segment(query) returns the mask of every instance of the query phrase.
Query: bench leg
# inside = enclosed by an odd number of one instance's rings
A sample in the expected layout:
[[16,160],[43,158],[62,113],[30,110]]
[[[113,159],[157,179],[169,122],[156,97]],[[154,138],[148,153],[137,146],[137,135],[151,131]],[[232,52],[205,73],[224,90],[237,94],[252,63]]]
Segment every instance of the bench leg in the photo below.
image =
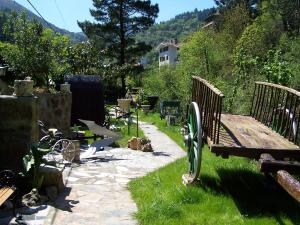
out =
[[17,202],[16,198],[16,196],[13,200],[13,215],[16,219],[16,200]]

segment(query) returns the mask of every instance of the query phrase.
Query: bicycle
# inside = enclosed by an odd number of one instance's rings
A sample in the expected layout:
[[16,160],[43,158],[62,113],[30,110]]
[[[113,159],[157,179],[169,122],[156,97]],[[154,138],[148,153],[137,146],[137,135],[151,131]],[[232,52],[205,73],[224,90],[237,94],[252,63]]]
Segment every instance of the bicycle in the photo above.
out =
[[44,135],[40,138],[39,145],[42,148],[49,148],[51,151],[47,154],[48,160],[53,161],[54,161],[61,164],[65,161],[72,163],[74,161],[75,157],[76,149],[74,144],[71,140],[63,138],[63,134],[57,130],[55,129],[45,130],[45,126],[43,122],[38,120],[38,124],[40,128],[41,133]]

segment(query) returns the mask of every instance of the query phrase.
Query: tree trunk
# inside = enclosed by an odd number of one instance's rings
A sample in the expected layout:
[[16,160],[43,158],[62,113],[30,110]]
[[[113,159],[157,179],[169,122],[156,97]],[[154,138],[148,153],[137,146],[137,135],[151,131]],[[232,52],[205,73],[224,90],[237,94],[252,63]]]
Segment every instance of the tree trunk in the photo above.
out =
[[[125,53],[126,43],[125,39],[124,22],[124,17],[123,12],[124,14],[123,7],[123,3],[121,0],[120,7],[120,18],[119,16],[120,24],[120,45],[121,43],[120,50],[120,66],[123,66],[125,63]],[[122,95],[125,96],[126,94],[126,82],[125,84],[126,75],[124,74],[121,75],[122,85]]]

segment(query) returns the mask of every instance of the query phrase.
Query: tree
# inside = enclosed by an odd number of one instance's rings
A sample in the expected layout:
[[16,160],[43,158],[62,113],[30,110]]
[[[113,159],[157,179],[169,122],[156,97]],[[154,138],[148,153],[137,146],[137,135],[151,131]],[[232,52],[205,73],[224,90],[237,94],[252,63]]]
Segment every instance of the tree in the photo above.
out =
[[54,32],[50,29],[44,29],[42,25],[35,20],[31,21],[27,20],[27,15],[23,12],[19,17],[16,13],[12,13],[4,27],[4,32],[7,37],[9,37],[9,43],[0,43],[0,55],[7,64],[14,75],[11,79],[20,78],[18,79],[23,79],[28,76],[32,77],[38,86],[46,85],[49,88],[49,82],[52,75],[56,75],[60,72],[56,71],[63,66],[62,59],[65,56],[64,51],[69,42],[68,38]]
[[[112,59],[120,66],[121,66],[127,63],[135,63],[137,59],[150,50],[150,47],[143,42],[137,43],[134,39],[134,35],[150,27],[154,23],[159,11],[157,4],[152,5],[150,0],[93,0],[93,5],[95,9],[90,10],[91,15],[95,18],[96,22],[91,22],[87,21],[78,23],[85,34],[91,39],[97,42],[106,49],[107,56]],[[126,74],[121,75],[123,92],[125,95],[125,82]]]
[[227,10],[222,14],[222,18],[223,22],[221,26],[221,31],[229,35],[234,41],[238,39],[247,26],[251,23],[250,13],[246,10],[245,3],[240,3],[242,4],[238,4],[234,7]]
[[257,0],[214,0],[216,4],[221,12],[231,8],[233,8],[238,5],[243,5],[247,11],[249,11],[252,16],[255,17],[258,15],[258,3],[261,1]]
[[277,2],[279,11],[282,16],[284,26],[285,30],[293,34],[293,33],[297,33],[295,34],[298,35],[300,34],[300,1],[298,0],[278,0]]
[[87,42],[78,43],[73,45],[68,48],[68,54],[67,61],[69,65],[69,71],[73,74],[86,74],[93,75],[99,73],[99,70],[101,66],[100,53],[97,49],[93,47],[92,42],[91,44],[88,40]]
[[267,54],[267,59],[264,63],[260,72],[263,75],[267,78],[268,82],[284,85],[288,86],[291,82],[293,77],[290,64],[286,61],[284,59],[280,50],[269,50]]

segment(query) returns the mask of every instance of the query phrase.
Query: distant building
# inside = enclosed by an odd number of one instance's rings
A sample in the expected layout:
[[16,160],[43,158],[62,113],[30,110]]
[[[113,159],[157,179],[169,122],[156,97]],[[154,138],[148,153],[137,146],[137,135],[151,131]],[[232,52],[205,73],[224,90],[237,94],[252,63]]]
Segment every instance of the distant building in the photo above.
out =
[[178,40],[171,40],[167,42],[163,42],[158,45],[157,49],[159,52],[159,67],[163,66],[164,65],[173,65],[177,64],[178,60],[178,51],[180,47],[180,46],[177,41]]
[[211,29],[216,29],[217,24],[216,23],[217,19],[218,20],[220,16],[220,14],[218,10],[217,12],[213,13],[207,17],[204,21],[204,26],[203,24],[202,29],[208,29],[213,28]]

